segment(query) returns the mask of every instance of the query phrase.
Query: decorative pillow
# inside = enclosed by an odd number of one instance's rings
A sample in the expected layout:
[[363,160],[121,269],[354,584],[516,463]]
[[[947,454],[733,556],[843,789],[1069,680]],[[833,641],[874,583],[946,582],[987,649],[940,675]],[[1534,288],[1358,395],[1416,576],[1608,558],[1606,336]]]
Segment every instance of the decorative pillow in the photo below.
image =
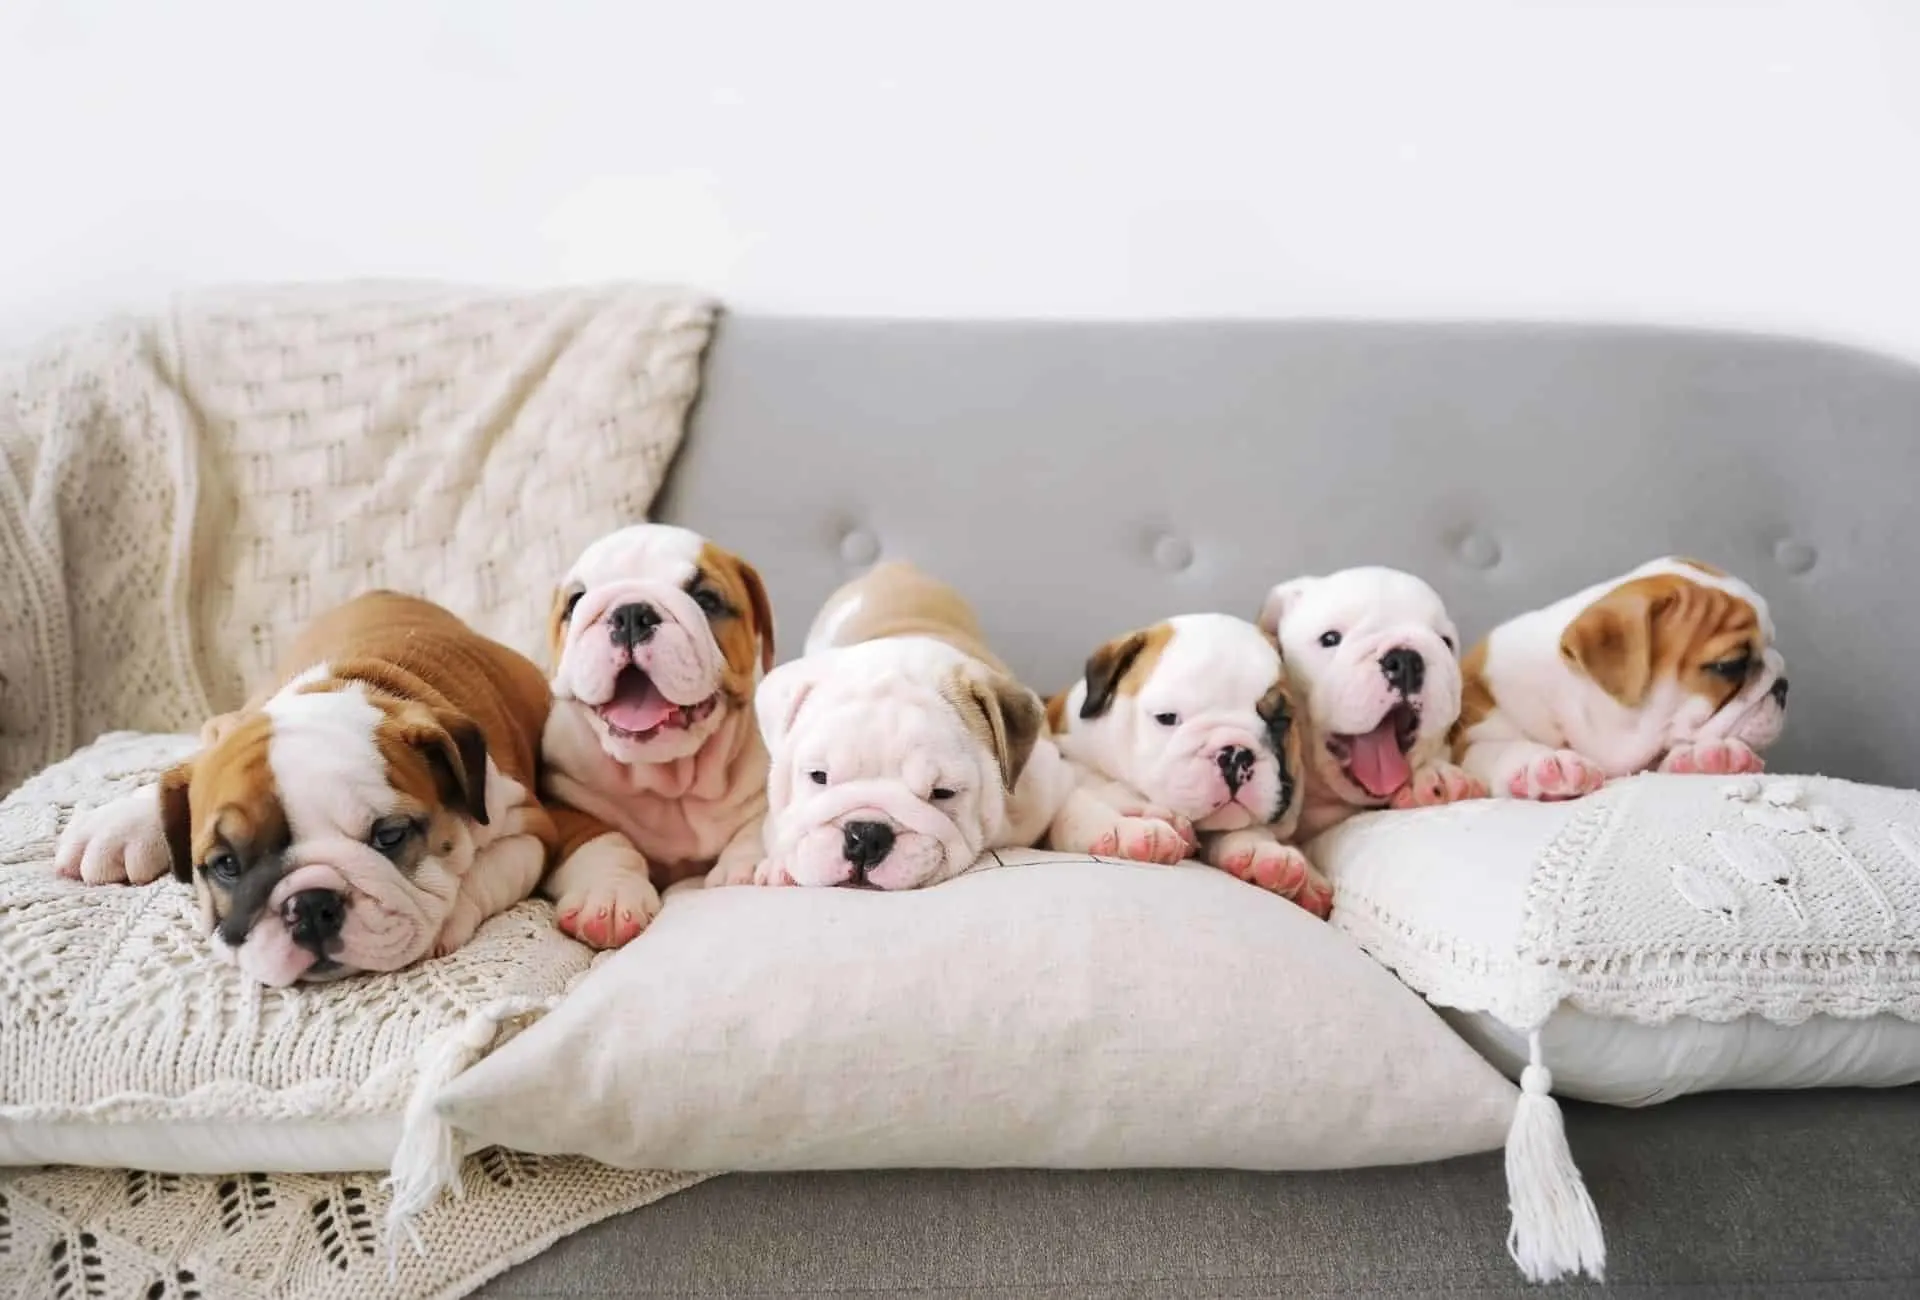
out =
[[[1905,1084],[1920,1076],[1920,794],[1815,777],[1646,776],[1616,782],[1581,800],[1551,805],[1497,800],[1359,817],[1316,840],[1309,852],[1337,885],[1334,923],[1426,997],[1523,1086],[1508,1163],[1516,1216],[1516,1256],[1531,1275],[1549,1277],[1604,1260],[1597,1221],[1561,1140],[1549,1091],[1638,1105],[1702,1089]],[[1547,1216],[1528,1227],[1529,1209]]]
[[[581,1153],[621,1167],[764,1170],[894,1167],[1210,1167],[1297,1170],[1428,1161],[1499,1146],[1515,1091],[1415,997],[1341,935],[1296,907],[1205,866],[1138,866],[1074,855],[1001,852],[998,866],[915,892],[735,888],[674,890],[646,935],[598,967],[559,1008],[449,1084],[436,1107],[465,1140],[543,1153]],[[394,1171],[405,1189],[422,1171]]]
[[57,835],[78,804],[97,804],[134,789],[194,748],[192,737],[115,733],[28,781],[0,804],[0,1166],[51,1163],[121,1167],[169,1173],[340,1172],[386,1168],[392,1160],[420,1060],[430,1061],[448,1036],[487,1040],[520,1015],[548,1006],[589,965],[590,953],[557,932],[549,904],[525,903],[488,922],[465,949],[390,976],[279,990],[261,987],[215,956],[200,928],[190,887],[170,880],[143,887],[90,887],[55,876],[50,866]]

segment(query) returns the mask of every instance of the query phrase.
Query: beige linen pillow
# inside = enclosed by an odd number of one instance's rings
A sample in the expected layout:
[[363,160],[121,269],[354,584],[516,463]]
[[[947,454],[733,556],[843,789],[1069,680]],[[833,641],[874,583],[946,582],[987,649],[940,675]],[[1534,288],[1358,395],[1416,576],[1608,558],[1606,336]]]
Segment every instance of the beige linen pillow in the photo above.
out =
[[1295,1170],[1426,1161],[1499,1147],[1514,1109],[1515,1089],[1443,1025],[1435,1013],[1339,932],[1286,903],[1204,866],[1132,866],[1074,855],[1002,853],[1002,866],[913,893],[749,888],[675,890],[645,937],[599,965],[559,1007],[443,1089],[436,1108],[468,1142],[590,1157],[628,1168],[764,1170],[882,1167],[1212,1167]]

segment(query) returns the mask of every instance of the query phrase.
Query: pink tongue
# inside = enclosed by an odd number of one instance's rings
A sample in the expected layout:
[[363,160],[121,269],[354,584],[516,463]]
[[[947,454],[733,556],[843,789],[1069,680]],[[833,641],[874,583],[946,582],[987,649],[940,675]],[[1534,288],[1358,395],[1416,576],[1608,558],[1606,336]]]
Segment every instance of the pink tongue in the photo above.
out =
[[645,674],[630,669],[622,672],[616,684],[616,696],[601,709],[602,714],[610,723],[624,731],[637,733],[651,730],[667,718],[676,706],[662,695]]
[[1410,777],[1410,767],[1398,744],[1394,720],[1391,715],[1371,732],[1351,737],[1349,771],[1355,780],[1371,795],[1378,798],[1388,797],[1405,785]]

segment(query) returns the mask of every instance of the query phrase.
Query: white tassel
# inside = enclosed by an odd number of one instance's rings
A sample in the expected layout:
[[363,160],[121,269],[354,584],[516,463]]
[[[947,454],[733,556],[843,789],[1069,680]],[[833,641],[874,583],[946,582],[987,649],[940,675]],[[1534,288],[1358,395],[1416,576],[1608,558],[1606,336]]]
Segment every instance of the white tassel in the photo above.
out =
[[1521,1090],[1505,1151],[1511,1222],[1507,1249],[1527,1279],[1545,1283],[1582,1270],[1596,1281],[1604,1280],[1605,1244],[1599,1217],[1567,1145],[1562,1111],[1551,1094],[1552,1076],[1543,1065],[1539,1030],[1529,1036],[1530,1064],[1522,1071]]
[[387,1185],[394,1190],[386,1225],[390,1277],[397,1269],[398,1234],[403,1231],[411,1240],[417,1253],[425,1254],[424,1243],[412,1221],[448,1189],[457,1197],[465,1194],[459,1170],[465,1151],[451,1124],[439,1115],[434,1104],[443,1088],[492,1049],[503,1023],[552,1009],[560,999],[521,998],[500,999],[472,1013],[463,1024],[440,1032],[421,1045],[417,1059],[415,1084],[408,1102]]

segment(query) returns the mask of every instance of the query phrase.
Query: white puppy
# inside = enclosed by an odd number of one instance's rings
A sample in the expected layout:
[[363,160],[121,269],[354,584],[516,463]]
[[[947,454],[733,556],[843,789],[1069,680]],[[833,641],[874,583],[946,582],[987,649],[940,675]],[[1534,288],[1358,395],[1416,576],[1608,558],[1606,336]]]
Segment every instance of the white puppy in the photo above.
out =
[[1389,568],[1363,567],[1281,583],[1269,592],[1260,615],[1260,627],[1276,635],[1295,687],[1304,694],[1311,731],[1307,746],[1307,790],[1300,835],[1308,839],[1361,809],[1416,807],[1486,796],[1486,787],[1448,761],[1448,737],[1460,710],[1461,686],[1457,632],[1438,594],[1420,578]]
[[619,946],[638,934],[662,906],[658,888],[703,872],[715,884],[748,882],[759,859],[767,760],[753,712],[753,691],[774,654],[773,620],[765,587],[753,566],[683,527],[645,524],[627,527],[593,542],[565,575],[555,595],[550,631],[554,704],[543,736],[544,786],[554,798],[563,859],[546,882],[562,929],[595,946]]
[[1043,731],[1042,704],[986,649],[973,613],[953,590],[904,563],[885,563],[847,585],[827,601],[810,632],[805,656],[768,673],[758,692],[757,711],[771,761],[761,883],[906,889],[935,884],[969,869],[987,849],[1036,846],[1070,788],[1073,775]]
[[1760,752],[1775,741],[1783,729],[1788,685],[1767,604],[1749,585],[1699,561],[1666,557],[1500,625],[1467,656],[1465,701],[1454,745],[1462,765],[1501,796],[1549,800],[1575,797],[1599,788],[1606,780],[1651,769],[1679,773],[1739,773],[1763,770]]
[[1286,671],[1274,640],[1247,621],[1218,613],[1179,616],[1108,642],[1089,656],[1082,679],[1049,703],[1048,718],[1061,750],[1081,771],[1079,788],[1057,818],[1049,837],[1052,848],[1171,863],[1196,850],[1206,862],[1324,916],[1331,910],[1332,888],[1288,840],[1299,820],[1302,743]]

